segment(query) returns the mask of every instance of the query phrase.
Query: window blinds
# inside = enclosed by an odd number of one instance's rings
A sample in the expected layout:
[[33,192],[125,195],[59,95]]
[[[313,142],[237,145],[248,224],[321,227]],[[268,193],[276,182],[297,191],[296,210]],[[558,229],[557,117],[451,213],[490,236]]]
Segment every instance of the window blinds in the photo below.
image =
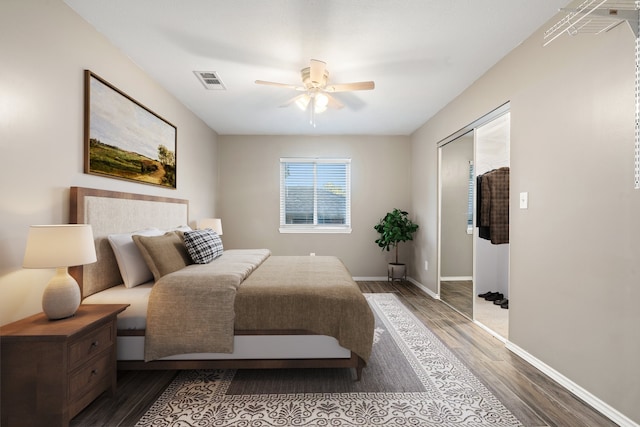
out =
[[324,232],[339,232],[350,231],[350,159],[314,159],[282,158],[280,162],[280,226],[281,232],[309,231]]

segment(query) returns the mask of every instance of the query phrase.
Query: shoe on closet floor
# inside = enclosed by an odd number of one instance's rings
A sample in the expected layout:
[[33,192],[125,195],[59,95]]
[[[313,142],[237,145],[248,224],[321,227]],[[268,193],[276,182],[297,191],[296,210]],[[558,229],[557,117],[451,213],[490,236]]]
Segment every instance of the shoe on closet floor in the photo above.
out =
[[504,295],[501,293],[494,293],[484,298],[487,301],[494,301],[504,299]]
[[487,298],[495,296],[499,294],[500,293],[496,292],[491,291],[483,294],[480,294],[479,297],[484,298],[486,300]]
[[508,309],[509,307],[509,303],[508,299],[506,300],[501,305],[500,303],[500,307],[504,309]]
[[509,300],[504,298],[502,299],[501,299],[493,301],[493,304],[496,305],[500,305],[508,301]]
[[478,295],[478,297],[484,298],[494,293],[495,292],[488,291],[490,292],[486,292]]

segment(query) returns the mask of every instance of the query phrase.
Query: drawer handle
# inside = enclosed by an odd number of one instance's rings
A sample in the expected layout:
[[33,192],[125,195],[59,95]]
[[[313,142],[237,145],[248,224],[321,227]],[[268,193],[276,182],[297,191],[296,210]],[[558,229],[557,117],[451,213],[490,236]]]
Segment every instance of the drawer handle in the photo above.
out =
[[99,341],[95,340],[97,341],[92,342],[91,345],[92,350],[93,348],[97,348],[99,345]]
[[98,369],[94,369],[91,371],[91,375],[94,376],[98,375]]

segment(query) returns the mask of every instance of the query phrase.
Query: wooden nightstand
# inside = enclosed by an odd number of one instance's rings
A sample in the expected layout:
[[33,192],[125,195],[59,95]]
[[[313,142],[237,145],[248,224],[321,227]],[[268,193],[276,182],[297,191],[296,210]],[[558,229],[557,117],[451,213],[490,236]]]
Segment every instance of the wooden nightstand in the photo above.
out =
[[2,427],[19,426],[68,426],[69,421],[104,391],[115,392],[117,379],[116,342],[116,315],[126,309],[127,304],[81,305],[74,316],[66,319],[51,321],[42,313],[0,327],[1,422]]

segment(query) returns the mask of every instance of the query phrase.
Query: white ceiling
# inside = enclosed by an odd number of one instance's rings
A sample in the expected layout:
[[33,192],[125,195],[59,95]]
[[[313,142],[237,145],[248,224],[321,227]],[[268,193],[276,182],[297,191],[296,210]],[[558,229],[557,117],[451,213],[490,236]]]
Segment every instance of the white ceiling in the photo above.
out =
[[[219,134],[329,134],[408,135],[414,131],[567,4],[568,0],[201,0],[63,0],[73,9]],[[316,117],[316,127],[310,126],[308,114],[292,106],[278,107],[299,93],[289,89],[256,85],[257,79],[300,85],[300,69],[308,66],[311,58],[326,61],[332,83],[374,80],[375,90],[334,94],[346,107],[340,110],[330,110]],[[217,72],[226,86],[226,91],[206,90],[194,74],[195,70]],[[92,70],[109,82],[107,70]]]

